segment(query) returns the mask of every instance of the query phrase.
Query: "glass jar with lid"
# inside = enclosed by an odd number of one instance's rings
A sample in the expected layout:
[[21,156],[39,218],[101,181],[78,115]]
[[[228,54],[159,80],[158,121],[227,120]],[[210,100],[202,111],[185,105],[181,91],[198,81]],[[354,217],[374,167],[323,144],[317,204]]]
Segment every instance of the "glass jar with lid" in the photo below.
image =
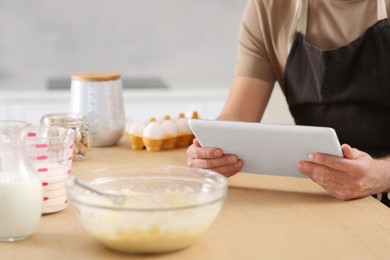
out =
[[76,114],[62,113],[53,113],[49,114],[46,114],[41,117],[41,125],[50,126],[55,126],[73,129],[75,131],[74,138],[74,142],[73,159],[74,161],[86,159],[89,155],[92,145],[92,139],[89,131],[89,127],[88,122],[84,116]]

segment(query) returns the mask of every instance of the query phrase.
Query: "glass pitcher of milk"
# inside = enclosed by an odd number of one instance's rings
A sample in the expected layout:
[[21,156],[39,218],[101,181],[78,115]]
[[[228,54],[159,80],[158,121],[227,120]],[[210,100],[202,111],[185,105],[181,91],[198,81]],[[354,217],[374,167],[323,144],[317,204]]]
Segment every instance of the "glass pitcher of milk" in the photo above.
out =
[[1,211],[0,218],[0,242],[11,242],[25,239],[32,235],[38,226],[42,213],[43,197],[42,184],[39,177],[28,161],[24,141],[25,134],[23,128],[27,124],[20,121],[0,121],[0,207]]

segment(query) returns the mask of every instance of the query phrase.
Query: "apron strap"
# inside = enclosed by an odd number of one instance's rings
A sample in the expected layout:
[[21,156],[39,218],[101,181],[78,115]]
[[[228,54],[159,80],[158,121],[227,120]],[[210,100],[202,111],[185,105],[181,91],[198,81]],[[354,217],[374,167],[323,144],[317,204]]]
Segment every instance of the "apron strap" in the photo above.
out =
[[[287,53],[289,53],[291,49],[293,41],[294,41],[296,32],[300,32],[301,34],[305,36],[306,35],[308,15],[308,0],[298,0],[296,5],[294,19],[290,30],[290,34],[288,40],[287,49]],[[377,17],[378,21],[380,20],[387,19],[388,17],[385,0],[377,0]]]
[[308,4],[307,0],[297,0],[296,3],[295,9],[294,16],[288,39],[287,49],[287,53],[289,53],[295,38],[295,33],[297,32],[301,32],[304,36],[306,32],[308,12]]
[[308,12],[309,7],[308,4],[308,0],[300,0],[300,11],[298,15],[297,22],[296,31],[302,33],[305,37],[307,28]]
[[386,4],[385,0],[377,0],[377,15],[378,21],[385,19],[389,18],[388,17],[386,6]]

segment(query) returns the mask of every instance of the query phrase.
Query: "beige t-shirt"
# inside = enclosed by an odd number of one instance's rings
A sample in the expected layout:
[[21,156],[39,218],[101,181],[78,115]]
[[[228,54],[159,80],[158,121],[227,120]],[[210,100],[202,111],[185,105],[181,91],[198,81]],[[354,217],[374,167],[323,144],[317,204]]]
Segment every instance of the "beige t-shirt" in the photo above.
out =
[[[296,30],[296,12],[297,0],[248,0],[244,13],[240,29],[236,69],[235,76],[241,76],[254,77],[272,83],[278,81],[284,91],[284,75],[288,52],[288,46],[289,38],[293,35]],[[366,29],[377,22],[377,0],[309,0],[306,37],[306,41],[313,45],[325,50],[333,49],[347,44],[362,35]],[[390,14],[390,0],[385,0],[388,14]]]

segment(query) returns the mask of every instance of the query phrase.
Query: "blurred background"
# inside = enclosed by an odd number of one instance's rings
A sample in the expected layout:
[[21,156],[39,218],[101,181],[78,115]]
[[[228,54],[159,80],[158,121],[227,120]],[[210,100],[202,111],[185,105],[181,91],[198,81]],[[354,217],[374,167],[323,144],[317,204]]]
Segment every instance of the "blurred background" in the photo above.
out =
[[[60,1],[46,0],[0,0],[0,120],[9,119],[18,119],[36,123],[43,113],[66,112],[69,106],[70,75],[75,72],[96,71],[113,71],[121,73],[124,90],[124,98],[127,121],[144,120],[152,116],[161,117],[168,113],[175,117],[179,112],[197,110],[203,118],[215,118],[222,110],[234,72],[240,22],[247,0],[64,0]],[[278,87],[274,91],[262,122],[279,123],[291,123],[292,119],[287,108],[285,99]]]
[[68,79],[73,72],[82,71],[119,71],[125,79],[149,79],[156,84],[160,81],[171,87],[185,87],[200,86],[204,84],[225,87],[230,84],[234,69],[239,25],[246,0],[118,0],[111,1],[101,0],[65,0],[61,1],[43,0],[0,0],[0,89],[9,88],[41,88],[62,79]]

